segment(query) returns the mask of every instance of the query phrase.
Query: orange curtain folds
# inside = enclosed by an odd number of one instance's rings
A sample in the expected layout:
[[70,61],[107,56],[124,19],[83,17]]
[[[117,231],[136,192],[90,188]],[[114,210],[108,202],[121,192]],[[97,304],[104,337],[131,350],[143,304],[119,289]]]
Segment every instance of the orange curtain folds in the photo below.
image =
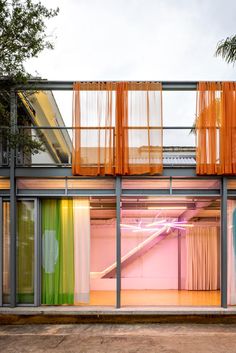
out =
[[88,87],[82,90],[79,83],[75,83],[73,89],[73,128],[74,126],[73,135],[72,170],[73,175],[86,175],[90,176],[101,175],[114,175],[114,162],[115,120],[115,93],[112,89],[112,85],[108,82],[105,86],[103,83],[97,83],[96,90],[88,84]]
[[125,142],[125,151],[123,161],[123,174],[131,175],[140,174],[160,174],[163,168],[162,161],[162,147],[163,141],[162,118],[162,90],[161,84],[147,82],[143,83],[129,83],[127,110],[128,117],[123,120],[125,125],[127,121],[127,125],[123,127]]
[[198,84],[197,97],[196,143],[197,149],[196,153],[197,173],[202,175],[207,174],[236,174],[236,82],[224,82],[220,83],[210,82],[201,82]]
[[124,175],[147,174],[158,174],[162,172],[162,91],[160,83],[116,82],[106,83],[103,82],[99,83],[74,83],[73,116],[73,127],[75,127],[73,134],[73,152],[72,167],[74,175]]

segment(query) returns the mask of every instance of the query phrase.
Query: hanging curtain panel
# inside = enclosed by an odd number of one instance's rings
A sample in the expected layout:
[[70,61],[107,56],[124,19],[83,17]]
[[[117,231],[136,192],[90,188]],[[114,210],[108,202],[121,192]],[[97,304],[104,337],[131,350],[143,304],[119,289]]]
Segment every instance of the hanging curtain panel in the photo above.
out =
[[89,303],[90,295],[90,206],[89,199],[83,198],[74,198],[73,201],[74,223],[74,252],[75,276],[74,299],[75,303]]
[[74,84],[73,97],[73,125],[76,129],[73,130],[73,142],[72,165],[72,171],[74,175],[114,175],[114,165],[115,161],[114,156],[115,126],[115,92],[112,88],[112,84],[108,83],[105,85],[101,83],[97,85],[96,90],[81,90],[79,83]]
[[196,132],[196,143],[197,149],[196,151],[197,173],[201,175],[206,174],[236,174],[236,82],[199,82],[197,90],[197,109]]
[[34,201],[19,201],[17,204],[17,226],[18,230],[17,239],[17,302],[19,303],[34,304],[34,248],[35,226]]
[[227,210],[228,213],[227,218],[228,230],[227,234],[228,258],[228,266],[227,270],[228,276],[228,296],[227,294],[228,305],[236,305],[236,200],[230,200],[228,201]]
[[153,84],[148,82],[144,83],[130,83],[125,107],[127,107],[127,117],[125,122],[123,118],[124,125],[127,124],[123,129],[124,133],[125,151],[123,158],[123,174],[129,175],[136,174],[147,174],[151,175],[156,174],[161,174],[163,169],[162,162],[162,149],[163,141],[162,118],[162,89],[161,84],[156,84],[153,88]]
[[59,248],[61,239],[60,218],[60,213],[59,204],[58,200],[49,199],[51,200],[42,200],[42,243],[42,304],[60,304],[59,294],[59,280],[60,276],[59,253]]
[[140,83],[120,82],[107,83],[102,82],[98,83],[84,84],[74,83],[73,114],[73,141],[72,170],[74,175],[114,175],[157,174],[162,173],[162,88],[160,83],[154,83],[144,82]]
[[59,299],[61,304],[67,303],[68,304],[74,304],[74,228],[73,205],[73,199],[63,199],[58,201],[60,210],[60,231],[59,254],[59,269],[60,273],[59,280]]
[[211,226],[196,226],[191,228],[186,231],[186,249],[187,257],[186,264],[187,268],[186,285],[186,290],[215,290],[219,289],[219,228]]
[[51,200],[42,200],[42,251],[43,255],[42,262],[43,266],[42,277],[42,304],[74,304],[74,266],[73,233],[73,213],[72,200]]
[[56,199],[42,200],[42,281],[42,304],[53,305],[87,303],[89,302],[90,266],[90,207],[89,200],[85,198],[77,198],[73,199]]

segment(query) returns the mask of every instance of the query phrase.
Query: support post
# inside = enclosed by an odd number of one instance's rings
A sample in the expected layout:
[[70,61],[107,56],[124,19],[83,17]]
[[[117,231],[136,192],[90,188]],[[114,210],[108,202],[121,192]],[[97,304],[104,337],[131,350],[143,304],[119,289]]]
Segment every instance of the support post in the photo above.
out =
[[34,285],[34,306],[40,306],[41,302],[41,220],[40,207],[39,200],[38,198],[34,200],[34,204],[35,210],[34,208],[35,218],[35,247],[34,251],[35,261],[34,276],[35,280]]
[[178,230],[178,239],[177,237],[178,241],[178,290],[181,290],[181,230]]
[[221,194],[221,307],[226,308],[227,308],[227,177],[222,177]]
[[[15,308],[16,304],[16,220],[17,216],[16,203],[16,194],[15,171],[15,149],[12,145],[10,152],[10,306]],[[10,96],[10,116],[11,132],[13,135],[16,131],[17,117],[17,101],[15,89],[11,89]]]
[[117,175],[116,180],[116,260],[117,264],[116,273],[116,308],[120,308],[121,304],[121,230],[120,226],[121,216],[121,177]]
[[3,302],[3,206],[2,197],[0,197],[0,306],[2,306]]

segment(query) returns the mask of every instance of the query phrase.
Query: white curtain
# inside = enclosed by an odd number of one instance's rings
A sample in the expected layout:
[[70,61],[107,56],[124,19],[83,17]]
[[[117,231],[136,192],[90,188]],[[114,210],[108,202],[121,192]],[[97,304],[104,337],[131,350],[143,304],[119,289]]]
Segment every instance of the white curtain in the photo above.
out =
[[74,222],[74,256],[75,262],[74,267],[75,275],[75,279],[74,300],[75,304],[80,302],[83,303],[89,303],[90,295],[90,206],[89,199],[83,198],[73,198]]
[[196,226],[191,228],[186,231],[187,270],[186,283],[186,289],[191,290],[215,290],[219,289],[219,228],[215,226]]
[[228,227],[228,233],[227,238],[228,242],[228,304],[231,305],[236,305],[236,200],[229,200],[228,203],[228,215],[227,219]]

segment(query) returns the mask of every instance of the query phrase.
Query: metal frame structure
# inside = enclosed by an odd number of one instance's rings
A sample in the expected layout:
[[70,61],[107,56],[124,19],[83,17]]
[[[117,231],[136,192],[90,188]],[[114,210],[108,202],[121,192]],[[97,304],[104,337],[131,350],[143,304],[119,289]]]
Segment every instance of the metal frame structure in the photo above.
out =
[[[65,190],[17,190],[16,185],[16,178],[26,177],[37,178],[64,178],[73,177],[71,169],[69,166],[52,167],[48,166],[20,167],[16,165],[16,154],[13,147],[10,152],[10,167],[0,167],[0,176],[10,179],[10,188],[9,192],[5,190],[0,193],[0,222],[2,225],[2,207],[3,197],[9,197],[11,218],[10,227],[10,306],[15,308],[16,304],[16,240],[17,198],[35,199],[35,213],[36,217],[35,228],[35,290],[34,306],[40,305],[41,285],[41,226],[40,197],[51,196],[55,197],[88,196],[103,196],[107,195],[116,197],[116,259],[117,263],[116,280],[116,308],[120,308],[121,304],[121,231],[120,227],[121,211],[121,196],[160,196],[166,195],[185,196],[215,196],[220,198],[221,202],[221,306],[227,308],[227,196],[236,197],[236,191],[233,190],[227,191],[227,177],[197,177],[195,171],[195,166],[164,166],[162,177],[172,178],[173,177],[181,177],[203,179],[215,179],[221,181],[221,185],[220,189],[210,190],[205,189],[201,190],[174,190],[170,181],[170,188],[167,190],[156,190],[152,189],[148,190],[122,190],[122,177],[119,176],[115,177],[115,188],[110,190],[69,190],[66,186]],[[15,133],[17,114],[17,90],[73,90],[73,81],[60,81],[32,80],[25,84],[12,87],[10,97],[11,130]],[[162,81],[162,87],[163,91],[195,91],[197,87],[197,81],[184,82],[180,81]],[[2,251],[0,251],[0,305],[2,305]],[[148,178],[158,179],[158,177],[136,176],[138,177],[123,177],[131,179]],[[2,230],[0,226],[0,247],[2,250]],[[188,129],[191,127],[174,127],[178,129]],[[166,129],[173,129],[173,127],[166,127]],[[179,267],[182,265],[179,260]]]

